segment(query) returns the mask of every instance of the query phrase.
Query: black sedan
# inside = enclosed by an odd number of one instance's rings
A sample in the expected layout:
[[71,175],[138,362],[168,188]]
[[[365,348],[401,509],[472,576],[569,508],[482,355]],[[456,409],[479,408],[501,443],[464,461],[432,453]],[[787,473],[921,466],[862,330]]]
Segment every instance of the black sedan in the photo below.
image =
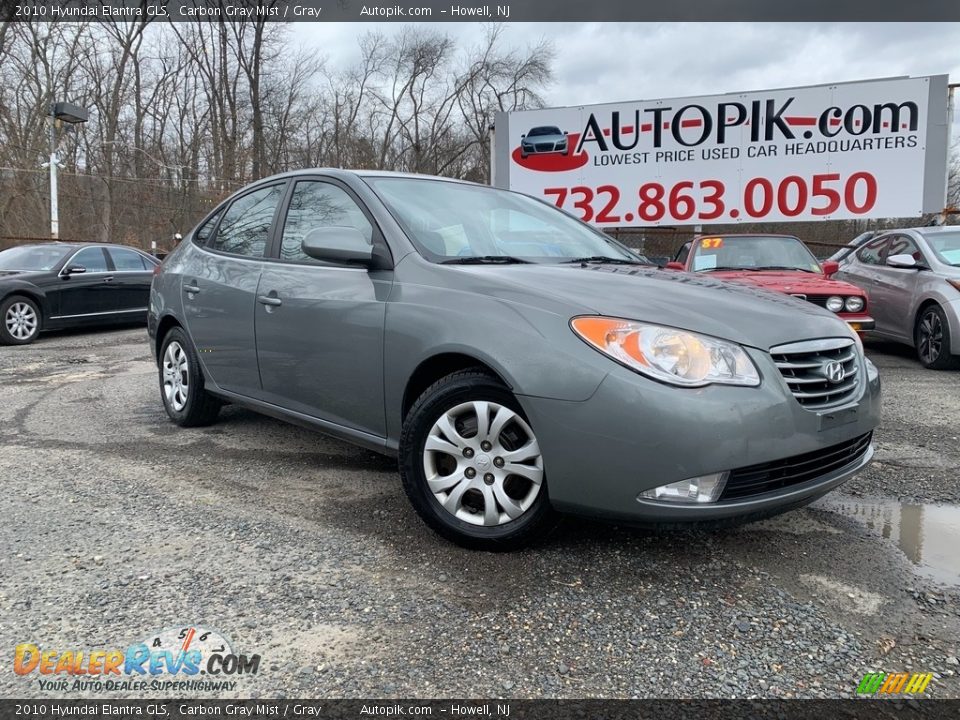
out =
[[146,322],[149,292],[154,268],[160,263],[157,259],[136,249],[119,245],[53,242],[46,244],[24,245],[0,251],[0,344],[26,344],[35,340],[40,331],[95,324]]

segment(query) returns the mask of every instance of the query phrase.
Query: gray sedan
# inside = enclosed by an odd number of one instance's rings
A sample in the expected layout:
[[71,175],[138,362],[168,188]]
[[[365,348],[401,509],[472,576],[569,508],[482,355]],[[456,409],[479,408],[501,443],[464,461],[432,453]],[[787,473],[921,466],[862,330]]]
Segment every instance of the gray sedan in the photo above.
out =
[[954,369],[960,367],[960,227],[924,227],[888,231],[871,238],[845,260],[836,276],[855,284],[867,291],[873,316],[876,322],[875,334],[913,346],[922,365],[935,369]]
[[399,458],[402,482],[413,507],[437,533],[471,548],[505,549],[519,546],[548,531],[558,510],[638,523],[727,522],[768,516],[810,502],[843,482],[869,462],[880,409],[880,382],[875,368],[864,356],[857,335],[832,313],[794,298],[657,268],[605,235],[541,201],[497,189],[444,179],[373,172],[311,170],[268,178],[240,191],[215,210],[167,257],[151,288],[149,328],[158,365],[160,397],[171,420],[184,427],[212,423],[224,402],[235,403]]

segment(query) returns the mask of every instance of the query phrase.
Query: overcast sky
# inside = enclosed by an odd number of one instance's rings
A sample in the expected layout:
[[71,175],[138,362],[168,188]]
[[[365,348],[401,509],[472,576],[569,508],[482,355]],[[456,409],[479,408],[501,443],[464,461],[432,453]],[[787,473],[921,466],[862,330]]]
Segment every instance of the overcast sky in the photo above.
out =
[[[535,43],[542,38],[552,42],[555,50],[554,83],[546,92],[547,105],[567,105],[743,91],[903,75],[950,74],[952,82],[960,82],[960,23],[801,23],[779,24],[755,23],[557,23],[535,24],[515,23],[506,26],[505,42],[518,48]],[[320,47],[334,65],[349,63],[359,57],[355,39],[366,31],[379,29],[388,34],[398,29],[399,23],[293,23],[294,38],[307,45]],[[427,26],[454,36],[461,47],[478,43],[481,30],[477,23],[432,23]],[[960,136],[958,121],[954,122],[954,138]]]

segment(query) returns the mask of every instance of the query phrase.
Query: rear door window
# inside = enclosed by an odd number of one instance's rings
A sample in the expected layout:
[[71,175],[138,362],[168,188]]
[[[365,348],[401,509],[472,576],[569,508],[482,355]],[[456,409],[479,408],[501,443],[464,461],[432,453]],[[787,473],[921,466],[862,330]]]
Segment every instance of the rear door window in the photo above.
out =
[[147,269],[147,265],[143,256],[133,250],[129,250],[117,248],[108,249],[116,271],[143,271]]
[[209,244],[210,249],[232,254],[256,258],[264,258],[275,212],[285,186],[278,184],[256,190],[234,200],[225,213],[214,238]]

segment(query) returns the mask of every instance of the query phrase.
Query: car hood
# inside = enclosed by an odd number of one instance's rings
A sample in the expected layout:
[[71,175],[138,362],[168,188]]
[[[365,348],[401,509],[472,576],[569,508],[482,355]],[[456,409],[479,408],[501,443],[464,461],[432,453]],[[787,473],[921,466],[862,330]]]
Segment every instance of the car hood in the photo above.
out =
[[865,292],[851,283],[827,278],[821,274],[808,273],[800,271],[718,271],[709,273],[710,277],[720,280],[742,283],[776,292],[812,295],[853,295],[866,296]]
[[[451,270],[461,274],[464,282],[456,284],[462,289],[500,297],[505,300],[535,305],[531,292],[568,305],[571,315],[592,313],[626,318],[690,330],[766,350],[775,345],[814,338],[851,336],[847,324],[832,313],[805,301],[740,284],[723,282],[689,273],[675,272],[645,267],[590,264],[585,267],[578,265],[451,266]],[[464,275],[479,281],[471,284]]]
[[565,139],[567,136],[553,134],[551,135],[546,135],[528,136],[524,138],[524,141],[533,144],[543,142],[553,142],[555,143]]

